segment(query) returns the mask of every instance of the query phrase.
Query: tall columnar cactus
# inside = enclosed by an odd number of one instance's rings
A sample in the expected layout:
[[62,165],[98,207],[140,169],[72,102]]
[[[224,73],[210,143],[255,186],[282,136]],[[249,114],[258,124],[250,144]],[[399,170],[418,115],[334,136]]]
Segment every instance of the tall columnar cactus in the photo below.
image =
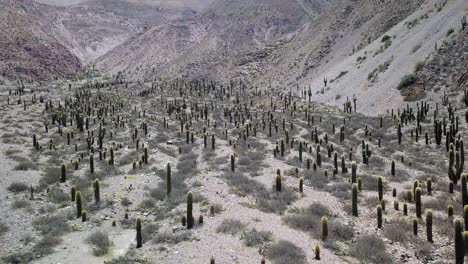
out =
[[458,142],[457,140],[458,151],[456,151],[455,146],[451,142],[449,149],[450,147],[449,156],[449,162],[448,175],[450,180],[456,185],[461,176],[461,175],[463,171],[465,159],[464,157],[464,153],[463,140],[459,140]]
[[280,149],[281,157],[284,157],[285,145],[284,141],[285,140],[281,139],[280,144]]
[[141,248],[143,243],[142,232],[142,219],[139,215],[136,219],[136,239],[137,243],[136,248]]
[[235,170],[235,156],[232,154],[230,157],[231,171],[234,172]]
[[465,245],[466,241],[464,240],[462,222],[458,219],[456,219],[454,225],[455,230],[454,234],[455,238],[455,256],[456,264],[462,264],[464,263],[465,251]]
[[461,177],[461,195],[462,205],[464,206],[468,204],[468,200],[467,185],[467,174],[463,173]]
[[317,242],[317,244],[315,244],[314,250],[315,254],[315,258],[316,260],[320,260],[320,246]]
[[302,176],[299,181],[299,192],[302,193],[303,193],[303,187],[304,179]]
[[90,154],[89,160],[90,164],[90,173],[93,174],[94,172],[94,159],[93,154]]
[[187,229],[192,229],[194,224],[193,209],[193,196],[192,192],[188,192],[187,197]]
[[211,140],[212,150],[216,149],[215,148],[215,135],[216,134],[212,133]]
[[325,216],[324,215],[321,219],[322,231],[322,240],[326,240],[328,236],[328,218]]
[[71,196],[71,202],[74,202],[76,197],[76,188],[77,187],[73,186],[71,188],[70,198]]
[[147,164],[148,164],[148,160],[149,158],[148,153],[148,149],[146,146],[144,149],[144,163]]
[[168,162],[166,168],[166,192],[168,197],[170,197],[172,187],[171,180],[171,164],[172,163]]
[[110,151],[110,156],[109,165],[112,165],[113,167],[114,163],[114,150],[111,146]]
[[352,215],[356,217],[358,216],[358,186],[355,184],[353,184],[352,187]]
[[351,169],[352,173],[351,182],[352,184],[357,182],[356,176],[357,166],[356,162],[354,160],[351,164]]
[[397,132],[398,140],[398,144],[401,145],[402,138],[401,123],[399,123],[398,126]]
[[416,237],[418,234],[418,218],[414,217],[412,218],[413,228],[413,233]]
[[276,180],[275,187],[277,192],[281,192],[282,188],[282,180],[279,168],[277,171]]
[[452,218],[453,217],[454,207],[452,204],[450,204],[447,206],[447,210],[448,218]]
[[419,187],[418,186],[415,190],[415,198],[416,212],[416,216],[419,218],[421,218],[422,214],[421,195],[421,188]]
[[379,201],[382,201],[383,199],[383,181],[382,177],[378,177],[378,193]]
[[377,205],[377,226],[379,229],[382,228],[383,216],[382,210],[382,206],[381,205]]
[[65,181],[66,183],[66,165],[67,164],[63,163],[61,165],[61,175],[60,182],[64,183]]
[[432,195],[432,178],[429,177],[426,182],[427,190],[428,195]]
[[96,179],[93,184],[94,192],[95,202],[98,203],[100,202],[100,186],[99,181],[100,180]]
[[395,162],[396,161],[392,160],[391,165],[391,175],[394,176],[395,176]]
[[77,218],[80,218],[82,213],[82,204],[81,195],[80,191],[77,191],[76,194],[76,202],[77,214]]
[[299,143],[299,160],[302,164],[303,158],[302,159],[303,154],[302,156],[303,148],[303,144],[301,140]]
[[431,210],[427,210],[426,213],[426,229],[427,241],[429,242],[433,242],[432,233],[433,219],[433,215]]

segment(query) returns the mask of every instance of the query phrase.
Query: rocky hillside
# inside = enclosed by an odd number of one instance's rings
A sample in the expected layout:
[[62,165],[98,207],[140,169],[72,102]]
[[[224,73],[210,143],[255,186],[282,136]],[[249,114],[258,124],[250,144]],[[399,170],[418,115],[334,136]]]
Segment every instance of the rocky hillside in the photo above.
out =
[[55,15],[53,11],[29,1],[3,0],[0,3],[0,47],[0,75],[5,79],[31,78],[40,80],[55,77],[68,77],[74,75],[80,68],[82,64],[78,58],[58,40],[58,38],[49,30],[51,26],[45,16],[42,20],[37,20],[27,14],[45,11],[51,16]]
[[[449,29],[460,30],[460,20],[466,12],[467,4],[461,0],[443,1],[439,0],[393,1],[360,0],[350,1],[283,1],[265,0],[256,2],[240,1],[219,2],[206,12],[189,20],[183,20],[155,27],[144,33],[132,38],[97,60],[97,65],[101,70],[114,74],[121,72],[134,78],[151,78],[181,76],[207,76],[218,79],[240,78],[260,88],[284,89],[298,86],[306,90],[311,89],[317,100],[341,107],[346,100],[353,97],[372,98],[372,100],[361,100],[359,111],[369,114],[380,114],[390,107],[389,102],[401,106],[406,104],[397,87],[403,76],[412,72],[416,62],[425,60],[431,53],[435,44],[443,42]],[[374,106],[386,101],[376,112]],[[324,88],[324,79],[329,80]]]
[[0,0],[1,10],[0,39],[1,79],[29,78],[38,79],[50,79],[56,77],[72,76],[84,65],[93,63],[93,61],[133,36],[153,27],[183,17],[188,19],[197,13],[198,8],[209,0],[198,0],[199,7],[192,9],[186,0],[153,2],[145,1],[116,0],[63,1],[43,0],[39,1],[25,0],[18,1],[8,0]]

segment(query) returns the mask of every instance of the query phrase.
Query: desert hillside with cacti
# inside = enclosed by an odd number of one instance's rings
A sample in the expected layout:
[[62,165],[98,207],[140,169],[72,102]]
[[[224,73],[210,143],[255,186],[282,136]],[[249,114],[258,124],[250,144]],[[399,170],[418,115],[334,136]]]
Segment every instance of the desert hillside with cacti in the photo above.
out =
[[66,0],[0,0],[0,49],[0,263],[101,263],[110,264],[145,263],[230,263],[295,264],[318,263],[457,263],[468,263],[468,176],[464,149],[468,128],[468,30],[466,26],[467,2],[460,0],[377,1],[373,0],[261,0],[257,1],[187,0]]

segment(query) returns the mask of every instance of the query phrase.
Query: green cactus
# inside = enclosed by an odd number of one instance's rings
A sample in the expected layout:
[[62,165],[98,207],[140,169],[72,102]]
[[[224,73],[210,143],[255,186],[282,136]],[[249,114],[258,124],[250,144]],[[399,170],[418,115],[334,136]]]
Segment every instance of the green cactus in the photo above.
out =
[[275,183],[276,190],[277,192],[281,192],[282,188],[282,181],[280,173],[280,172],[279,168],[277,171],[276,180],[276,185]]
[[235,156],[233,155],[230,156],[231,167],[231,171],[234,172],[235,170]]
[[67,164],[63,163],[61,165],[61,175],[60,182],[64,183],[65,181],[66,183],[66,165]]
[[74,202],[75,201],[76,193],[76,188],[77,187],[73,186],[71,188],[70,198],[71,196],[71,202]]
[[383,216],[382,210],[382,206],[381,205],[377,205],[377,226],[379,229],[382,228]]
[[303,193],[303,187],[304,179],[302,176],[299,181],[299,192],[302,193]]
[[315,254],[315,258],[316,260],[320,260],[320,245],[317,243],[316,242],[314,249]]
[[352,212],[353,216],[357,217],[358,215],[358,188],[356,184],[353,184],[352,187]]
[[322,240],[326,240],[328,236],[328,218],[326,216],[322,216],[321,220],[322,230]]
[[408,208],[407,203],[404,203],[403,206],[403,215],[406,216],[408,215]]
[[136,248],[141,248],[143,243],[142,234],[142,219],[139,215],[136,219],[136,239],[137,243]]
[[77,214],[77,218],[80,218],[82,213],[82,204],[81,195],[80,191],[77,191],[76,194],[76,200]]
[[166,186],[167,196],[170,197],[172,185],[171,182],[171,164],[172,163],[168,162],[166,168]]
[[356,176],[357,166],[356,162],[354,160],[351,164],[351,169],[352,173],[351,182],[352,184],[357,182]]
[[193,196],[192,192],[188,192],[187,197],[187,229],[192,229],[194,225],[193,208]]
[[395,160],[392,160],[391,163],[391,176],[395,176]]
[[461,195],[462,205],[464,206],[468,204],[468,200],[467,185],[467,176],[464,172],[461,177]]
[[93,184],[94,192],[95,202],[98,203],[100,202],[100,186],[99,181],[100,180],[96,179]]
[[433,219],[433,215],[431,210],[427,210],[426,213],[426,227],[427,241],[429,242],[433,242],[432,235],[432,229]]
[[428,195],[432,195],[432,178],[429,177],[426,182],[427,190]]
[[416,214],[417,218],[421,218],[422,214],[421,196],[421,188],[419,187],[417,187],[415,193],[415,198],[416,210]]
[[383,199],[383,181],[382,177],[378,177],[378,195],[379,201],[382,201]]
[[455,228],[454,226],[455,232],[454,231],[455,240],[455,244],[454,242],[455,248],[455,256],[456,264],[462,264],[464,263],[465,251],[465,244],[466,242],[463,235],[463,229],[461,221],[457,218],[454,223]]
[[82,210],[81,216],[82,220],[82,222],[86,222],[87,220],[87,211],[86,210]]
[[418,218],[414,217],[412,218],[413,228],[413,233],[416,237],[418,234]]
[[90,154],[89,158],[90,166],[90,173],[93,174],[94,172],[94,159],[93,154]]
[[447,208],[448,217],[451,218],[453,217],[454,207],[452,204],[449,204]]

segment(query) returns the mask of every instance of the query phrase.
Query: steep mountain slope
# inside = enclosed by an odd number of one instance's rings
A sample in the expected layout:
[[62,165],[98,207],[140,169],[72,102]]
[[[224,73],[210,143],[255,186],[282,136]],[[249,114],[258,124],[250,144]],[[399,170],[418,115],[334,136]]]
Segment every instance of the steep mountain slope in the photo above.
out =
[[[82,65],[78,58],[63,45],[54,35],[49,29],[52,27],[48,20],[48,16],[41,19],[37,19],[28,15],[44,7],[25,0],[1,0],[0,5],[0,74],[4,79],[32,78],[42,80],[57,77],[69,77],[73,75],[79,70]],[[51,16],[55,15],[53,10],[44,10]]]
[[[97,66],[106,72],[112,73],[123,72],[132,78],[170,78],[177,76],[208,77],[227,80],[234,78],[240,78],[256,86],[266,89],[282,89],[299,86],[306,89],[310,86],[317,100],[340,106],[348,99],[355,97],[359,98],[359,111],[371,114],[380,114],[392,105],[400,106],[406,103],[396,88],[402,76],[413,71],[415,62],[426,59],[437,41],[443,40],[449,28],[460,28],[459,22],[468,6],[463,0],[425,0],[407,1],[403,0],[389,1],[365,0],[343,1],[294,1],[263,0],[259,1],[220,1],[202,15],[156,27],[124,43],[97,60]],[[324,88],[324,79],[329,80]],[[376,103],[381,107],[375,111]]]
[[[122,44],[113,51],[98,60],[97,66],[106,71],[114,73],[127,69],[127,74],[135,76],[177,75],[184,74],[203,75],[207,74],[222,75],[233,59],[237,58],[241,52],[267,46],[296,31],[311,18],[313,13],[318,13],[330,6],[333,1],[316,1],[314,5],[294,0],[281,1],[277,0],[243,1],[231,1],[223,0],[217,2],[205,13],[189,20],[181,20],[155,28]],[[173,39],[172,34],[182,38],[174,39],[181,45],[171,45]],[[307,4],[308,10],[304,9],[304,4]],[[312,12],[313,7],[317,9]],[[125,65],[126,61],[130,65]]]

